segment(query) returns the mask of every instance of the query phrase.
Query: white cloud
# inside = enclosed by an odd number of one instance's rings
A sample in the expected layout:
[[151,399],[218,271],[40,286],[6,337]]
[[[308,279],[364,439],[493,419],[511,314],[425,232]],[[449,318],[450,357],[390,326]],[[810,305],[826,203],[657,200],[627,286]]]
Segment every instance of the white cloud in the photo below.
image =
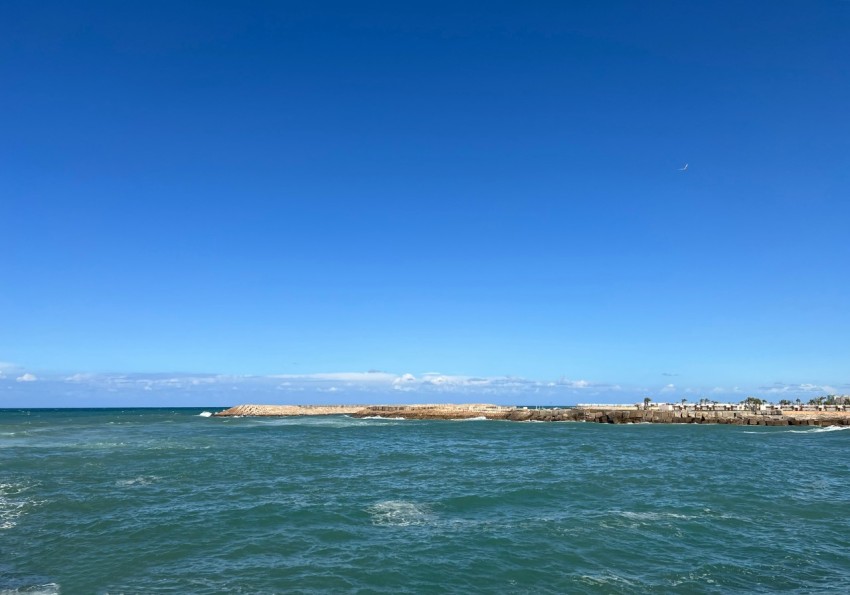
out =
[[312,381],[319,382],[348,382],[371,383],[379,384],[384,383],[390,383],[398,377],[396,375],[383,372],[372,371],[370,372],[351,372],[329,373],[303,374],[293,374],[271,375],[270,378],[308,382]]
[[574,393],[580,391],[592,394],[605,391],[621,391],[622,386],[596,383],[586,380],[571,380],[562,378],[556,382],[532,380],[511,376],[486,377],[445,374],[437,372],[426,372],[417,376],[411,373],[395,374],[377,371],[307,374],[288,374],[254,378],[254,382],[262,382],[264,378],[277,380],[276,389],[287,391],[326,391],[331,385],[342,391],[367,392],[398,391],[406,393],[425,393],[471,395],[479,395],[493,397],[545,393],[553,396]]
[[4,362],[0,361],[0,379],[5,378],[7,374],[13,374],[21,370],[21,366],[10,362]]
[[38,386],[46,394],[67,399],[70,394],[84,402],[122,402],[157,403],[165,399],[170,403],[223,403],[255,402],[262,403],[291,402],[308,403],[331,399],[335,402],[379,403],[391,402],[486,402],[506,404],[527,403],[571,403],[579,399],[595,399],[616,393],[618,399],[632,400],[633,387],[593,382],[586,379],[537,380],[513,376],[469,376],[431,372],[416,374],[407,372],[398,374],[379,371],[268,375],[264,376],[166,373],[104,373],[40,374],[38,378],[19,369],[11,378],[19,377],[18,382],[39,381]]
[[77,373],[73,375],[66,377],[65,380],[67,382],[76,383],[80,383],[90,381],[96,377],[92,374]]
[[765,386],[759,387],[759,391],[771,394],[789,394],[812,393],[834,394],[838,392],[833,386],[827,385],[820,385],[811,383],[789,384],[778,382],[770,386]]
[[452,377],[441,375],[430,375],[423,377],[422,382],[436,385],[455,384],[459,385],[464,383],[464,379],[459,377]]
[[663,387],[660,391],[662,393],[671,393],[676,391],[676,388],[674,384],[667,384],[667,385]]
[[409,391],[413,390],[413,385],[415,385],[417,381],[414,375],[406,373],[401,376],[394,379],[392,382],[393,389],[401,391]]

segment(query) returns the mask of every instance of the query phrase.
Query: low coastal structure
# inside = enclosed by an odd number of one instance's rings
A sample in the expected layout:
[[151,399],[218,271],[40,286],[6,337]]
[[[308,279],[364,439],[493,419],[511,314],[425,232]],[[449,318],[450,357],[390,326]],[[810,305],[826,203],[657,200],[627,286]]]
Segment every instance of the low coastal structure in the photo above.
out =
[[242,417],[246,416],[253,417],[263,416],[270,417],[302,416],[307,415],[330,415],[353,414],[362,410],[366,406],[362,405],[339,406],[335,405],[264,405],[244,404],[213,414],[218,417]]
[[251,416],[348,415],[359,418],[375,417],[413,419],[465,419],[482,418],[494,420],[521,421],[569,421],[619,424],[630,423],[702,424],[753,425],[766,426],[850,426],[850,411],[790,411],[777,409],[755,410],[698,410],[694,408],[683,408],[679,410],[662,410],[637,407],[610,407],[538,408],[512,407],[484,404],[430,404],[426,405],[397,405],[347,406],[241,405],[216,413],[216,417]]

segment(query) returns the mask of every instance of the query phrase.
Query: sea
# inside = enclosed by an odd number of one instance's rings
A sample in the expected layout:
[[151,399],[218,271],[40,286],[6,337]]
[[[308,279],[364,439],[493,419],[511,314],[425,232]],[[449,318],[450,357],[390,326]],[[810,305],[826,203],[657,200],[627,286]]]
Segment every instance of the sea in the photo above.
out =
[[203,417],[201,409],[107,409],[99,410],[0,410],[0,594],[262,593],[850,593],[850,430],[843,428],[511,422],[505,421],[424,421],[346,417],[246,418]]

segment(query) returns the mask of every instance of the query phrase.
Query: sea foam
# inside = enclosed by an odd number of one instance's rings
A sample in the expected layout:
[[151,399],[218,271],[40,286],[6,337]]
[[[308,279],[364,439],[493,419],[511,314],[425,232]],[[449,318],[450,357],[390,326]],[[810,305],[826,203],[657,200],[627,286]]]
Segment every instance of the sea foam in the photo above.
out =
[[397,417],[381,416],[377,415],[379,416],[365,416],[359,419],[380,420],[406,420],[406,418],[402,417]]
[[846,430],[850,429],[850,426],[826,426],[824,427],[814,427],[809,429],[799,430],[790,430],[789,433],[815,433],[832,432]]
[[398,500],[389,500],[375,503],[367,509],[371,516],[373,525],[390,526],[397,526],[401,527],[405,526],[422,525],[427,523],[431,515],[427,506],[408,501]]
[[27,491],[30,486],[14,483],[2,483],[0,486],[0,530],[6,530],[15,527],[19,518],[31,507],[40,503],[26,497],[22,494]]
[[154,483],[161,478],[157,476],[140,476],[130,479],[119,480],[114,483],[119,487],[127,487],[148,485]]
[[46,583],[46,584],[27,586],[14,589],[0,589],[0,595],[15,595],[19,594],[34,595],[59,595],[60,591],[60,586],[56,583]]
[[649,511],[643,512],[621,511],[613,511],[626,519],[641,521],[662,521],[674,519],[683,520],[694,518],[693,516],[679,513],[665,512],[657,512]]

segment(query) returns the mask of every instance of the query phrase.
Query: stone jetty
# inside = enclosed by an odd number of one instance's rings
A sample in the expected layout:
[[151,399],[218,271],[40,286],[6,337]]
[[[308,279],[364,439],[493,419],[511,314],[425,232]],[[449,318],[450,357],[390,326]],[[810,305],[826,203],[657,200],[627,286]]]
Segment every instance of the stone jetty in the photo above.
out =
[[812,412],[770,410],[762,411],[731,411],[686,409],[674,411],[662,411],[635,407],[603,408],[578,407],[574,408],[536,408],[510,407],[486,404],[453,405],[449,404],[430,404],[432,405],[316,406],[240,405],[215,414],[217,416],[270,416],[335,415],[344,414],[360,418],[376,417],[414,419],[461,419],[484,418],[494,420],[521,421],[567,421],[618,424],[637,423],[692,424],[717,424],[763,426],[850,426],[850,411]]
[[265,405],[246,404],[236,406],[214,414],[214,416],[225,417],[241,417],[245,416],[256,417],[279,417],[313,415],[330,415],[353,414],[363,410],[364,405],[343,406],[325,405]]
[[371,406],[364,408],[353,414],[353,417],[389,417],[411,419],[464,419],[479,418],[504,420],[516,408],[512,407],[484,404],[465,404],[461,405],[447,404],[434,404],[432,405],[393,405]]

